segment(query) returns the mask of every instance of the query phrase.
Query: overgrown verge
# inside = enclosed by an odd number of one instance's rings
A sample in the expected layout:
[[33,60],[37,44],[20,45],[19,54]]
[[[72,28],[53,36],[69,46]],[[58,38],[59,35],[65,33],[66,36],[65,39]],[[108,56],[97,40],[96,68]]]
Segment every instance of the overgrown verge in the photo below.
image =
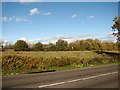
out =
[[8,55],[10,54],[4,55],[2,57],[2,73],[5,74],[12,74],[10,75],[21,73],[26,73],[41,72],[52,71],[64,69],[79,68],[90,66],[99,65],[101,64],[116,63],[118,62],[118,57],[116,56],[113,57],[105,54],[106,53],[104,53],[99,56],[93,57],[87,60],[83,58],[77,57],[66,57],[68,56],[54,57],[47,58],[39,57],[40,58],[36,57],[25,56],[15,55]]

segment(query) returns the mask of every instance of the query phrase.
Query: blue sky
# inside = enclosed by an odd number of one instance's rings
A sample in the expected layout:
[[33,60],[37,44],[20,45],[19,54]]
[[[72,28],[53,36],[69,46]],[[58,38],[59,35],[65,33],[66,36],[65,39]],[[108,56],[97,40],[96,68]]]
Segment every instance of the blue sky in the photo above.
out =
[[78,39],[89,38],[97,38],[102,39],[111,40],[110,34],[112,30],[111,31],[111,26],[113,23],[112,19],[113,20],[115,16],[118,16],[118,3],[116,2],[89,2],[41,2],[31,3],[9,2],[6,2],[2,3],[2,35],[4,40],[6,40],[14,42],[18,40],[18,39],[22,39],[27,41],[30,42],[40,41],[44,43],[47,43],[52,42],[58,39],[64,39],[70,42]]

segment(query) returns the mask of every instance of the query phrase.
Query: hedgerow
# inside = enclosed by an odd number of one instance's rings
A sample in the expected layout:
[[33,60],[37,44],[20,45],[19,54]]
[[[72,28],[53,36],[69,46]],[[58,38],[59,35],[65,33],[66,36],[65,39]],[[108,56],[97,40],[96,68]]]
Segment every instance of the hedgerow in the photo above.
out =
[[2,65],[3,71],[12,70],[31,70],[36,69],[40,71],[43,71],[51,67],[62,67],[70,65],[82,65],[84,66],[94,64],[101,64],[109,62],[117,62],[117,57],[111,57],[107,55],[104,55],[104,54],[99,57],[98,56],[96,57],[92,57],[91,59],[85,60],[84,58],[76,57],[60,56],[62,57],[52,57],[48,58],[40,57],[42,58],[38,57],[40,58],[36,57],[24,56],[16,55],[12,55],[6,54],[8,55],[3,55],[2,58]]

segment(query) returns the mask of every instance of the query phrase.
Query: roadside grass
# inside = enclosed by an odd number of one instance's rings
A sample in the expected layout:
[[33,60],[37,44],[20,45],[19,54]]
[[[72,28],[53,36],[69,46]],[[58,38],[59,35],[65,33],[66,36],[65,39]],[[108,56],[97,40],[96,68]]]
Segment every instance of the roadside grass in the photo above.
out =
[[106,55],[105,53],[99,54],[95,52],[89,51],[61,51],[43,52],[26,52],[20,51],[22,52],[11,52],[5,51],[7,52],[3,52],[2,61],[2,74],[5,75],[14,75],[18,74],[33,73],[51,72],[53,71],[64,70],[74,69],[78,68],[93,67],[101,65],[111,64],[115,64],[119,63],[118,60],[117,56],[114,56],[114,57]]
[[90,64],[86,65],[82,65],[84,64],[79,65],[81,64],[77,65],[75,64],[62,67],[50,67],[42,70],[34,69],[29,69],[31,70],[27,69],[21,70],[22,69],[12,70],[5,70],[1,71],[3,75],[11,75],[24,74],[29,74],[40,73],[51,72],[63,70],[68,70],[81,68],[92,67],[100,66],[104,65],[113,64],[118,64],[118,62],[106,62],[108,63],[98,64],[94,64],[88,65]]

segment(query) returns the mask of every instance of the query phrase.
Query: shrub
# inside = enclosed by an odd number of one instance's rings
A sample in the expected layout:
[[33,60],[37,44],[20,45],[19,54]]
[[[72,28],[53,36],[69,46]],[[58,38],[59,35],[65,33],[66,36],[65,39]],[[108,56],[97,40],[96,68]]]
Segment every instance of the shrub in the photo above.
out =
[[14,51],[28,51],[29,50],[28,45],[25,41],[21,40],[18,40],[14,45]]
[[44,63],[43,64],[42,60],[39,60],[35,58],[25,56],[11,55],[3,55],[2,58],[3,62],[2,60],[2,66],[4,70],[8,70],[9,68],[11,70],[16,69],[14,70],[19,69],[36,69],[34,68],[39,69],[44,69],[46,67]]
[[43,51],[44,49],[43,44],[40,42],[36,43],[33,47],[33,50],[36,51]]
[[67,51],[68,49],[68,42],[64,40],[58,40],[56,43],[57,50],[60,51]]

